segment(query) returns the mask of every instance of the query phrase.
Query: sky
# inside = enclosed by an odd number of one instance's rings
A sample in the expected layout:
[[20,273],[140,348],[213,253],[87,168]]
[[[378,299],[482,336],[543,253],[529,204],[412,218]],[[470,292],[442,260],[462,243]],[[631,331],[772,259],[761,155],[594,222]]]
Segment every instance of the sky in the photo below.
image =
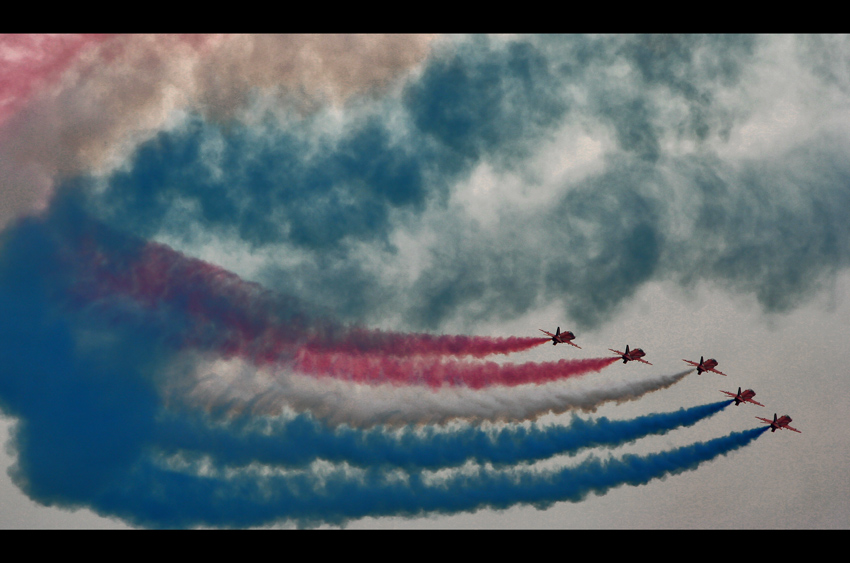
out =
[[[850,159],[850,41],[847,36],[739,35],[389,35],[4,35],[0,37],[0,405],[0,528],[691,529],[846,529],[850,523],[850,433],[841,422],[850,408],[850,384],[842,361],[850,322]],[[724,375],[697,371],[681,360],[716,359]],[[728,401],[737,388],[752,389],[764,407]],[[774,414],[791,416],[796,433],[762,424]],[[626,345],[644,350],[649,365],[617,358]],[[546,340],[557,329],[574,331],[576,347]]]

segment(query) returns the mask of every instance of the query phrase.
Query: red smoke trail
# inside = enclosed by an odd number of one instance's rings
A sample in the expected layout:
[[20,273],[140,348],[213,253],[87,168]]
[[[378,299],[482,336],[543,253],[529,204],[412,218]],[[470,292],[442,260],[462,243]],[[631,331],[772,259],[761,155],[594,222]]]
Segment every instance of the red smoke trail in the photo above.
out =
[[297,370],[311,375],[331,377],[367,384],[393,383],[403,385],[418,384],[438,388],[444,386],[463,386],[478,389],[495,385],[512,386],[532,383],[539,384],[581,375],[593,371],[597,372],[620,359],[615,357],[581,359],[539,363],[529,362],[523,364],[461,361],[443,361],[431,358],[412,358],[400,359],[376,355],[317,354],[304,349],[297,354],[293,367]]
[[73,64],[84,47],[102,42],[111,36],[103,34],[64,35],[24,34],[0,35],[0,123],[24,105],[36,91],[57,81],[61,74]]
[[495,337],[456,335],[405,334],[358,328],[337,328],[329,327],[309,335],[283,335],[274,327],[269,327],[261,334],[232,334],[224,351],[230,354],[251,358],[258,363],[273,363],[280,360],[283,354],[293,352],[296,340],[299,348],[316,355],[329,354],[340,354],[350,356],[369,354],[398,357],[419,356],[469,356],[480,358],[494,354],[508,354],[527,350],[545,343],[549,339],[534,337]]
[[321,352],[338,352],[346,354],[377,352],[388,355],[403,356],[431,354],[440,355],[467,355],[479,358],[494,354],[506,354],[523,351],[547,342],[549,338],[531,337],[492,337],[457,335],[403,334],[358,328],[353,328],[338,336],[328,335],[322,340],[316,340],[307,344],[306,348],[310,351]]
[[79,254],[68,259],[78,269],[73,293],[79,304],[107,301],[116,297],[128,298],[138,306],[147,309],[169,309],[185,323],[182,346],[219,350],[225,357],[240,356],[264,363],[292,356],[299,346],[315,337],[320,323],[311,323],[294,300],[272,293],[258,284],[245,281],[235,274],[215,265],[186,256],[164,245],[152,242],[116,252],[101,247],[95,237],[85,237],[78,246]]
[[290,359],[301,349],[314,353],[340,353],[350,355],[370,353],[386,356],[436,355],[466,355],[478,358],[493,354],[507,354],[526,350],[548,342],[548,337],[496,337],[452,335],[407,334],[340,326],[321,320],[310,320],[295,300],[274,293],[257,284],[243,280],[233,273],[201,260],[187,257],[165,245],[151,242],[118,253],[97,243],[97,235],[84,238],[68,261],[78,270],[74,292],[80,302],[94,302],[116,295],[128,297],[143,307],[153,309],[166,306],[178,309],[189,320],[183,345],[188,347],[215,348],[226,357],[239,356],[261,364],[269,364]]

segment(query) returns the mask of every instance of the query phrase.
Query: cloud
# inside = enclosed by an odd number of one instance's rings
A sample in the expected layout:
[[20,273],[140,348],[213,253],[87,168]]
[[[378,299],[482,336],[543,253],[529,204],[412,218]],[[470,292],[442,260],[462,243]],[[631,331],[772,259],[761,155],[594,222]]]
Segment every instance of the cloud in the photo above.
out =
[[[435,330],[450,321],[470,327],[486,321],[515,318],[557,296],[568,319],[581,329],[598,327],[645,282],[672,278],[687,286],[705,278],[731,290],[752,294],[767,311],[786,310],[804,301],[825,277],[846,263],[845,233],[833,210],[844,207],[844,137],[837,131],[817,130],[802,144],[787,143],[757,157],[741,159],[725,150],[758,114],[759,85],[773,80],[763,61],[785,60],[787,49],[815,49],[811,41],[792,45],[762,37],[627,37],[494,39],[477,37],[440,44],[400,93],[350,111],[341,127],[327,128],[327,112],[255,125],[220,125],[197,115],[141,145],[125,168],[89,181],[90,211],[143,237],[163,237],[179,247],[196,250],[211,240],[243,242],[248,252],[268,252],[290,259],[266,259],[254,279],[310,303],[330,306],[347,321],[376,322],[392,316],[411,329]],[[583,143],[564,145],[573,151],[592,145],[594,165],[573,176],[532,157],[541,149],[552,155],[561,130],[587,134]],[[504,181],[513,188],[512,197],[488,198],[485,185]],[[489,218],[477,220],[475,188]],[[407,265],[420,264],[405,277],[387,273],[407,271]],[[805,112],[808,99],[792,99]]]
[[7,53],[10,43],[27,43],[26,81],[18,80],[22,64],[7,55],[0,63],[15,81],[9,86],[0,83],[0,98],[8,114],[0,132],[0,166],[4,179],[4,192],[11,195],[0,200],[0,228],[18,215],[43,209],[57,180],[85,172],[111,170],[159,129],[171,127],[178,112],[198,111],[217,121],[231,119],[246,108],[256,90],[299,101],[311,110],[326,103],[341,103],[357,93],[363,95],[386,88],[399,75],[410,70],[428,53],[431,36],[402,35],[132,35],[82,37],[61,36],[6,36],[0,46]]

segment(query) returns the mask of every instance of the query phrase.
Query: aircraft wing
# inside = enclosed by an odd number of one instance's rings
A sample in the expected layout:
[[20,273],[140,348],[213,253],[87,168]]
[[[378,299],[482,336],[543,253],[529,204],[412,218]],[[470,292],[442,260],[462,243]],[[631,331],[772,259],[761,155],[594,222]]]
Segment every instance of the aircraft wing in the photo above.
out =
[[556,335],[547,331],[540,329],[538,329],[542,332],[547,335],[551,337],[556,337]]
[[581,347],[577,345],[570,341],[566,341],[566,343],[567,343],[580,349],[581,349]]
[[624,353],[613,349],[608,349],[611,351],[621,356],[625,354]]
[[710,371],[721,375],[726,376],[726,374],[714,369],[709,369],[706,371]]
[[722,390],[719,391],[722,392],[730,396],[731,397],[736,398],[737,396],[737,394],[735,393]]
[[699,366],[699,363],[697,362],[686,360],[683,359],[683,361],[694,366]]
[[764,407],[764,405],[752,399],[745,399],[746,402],[750,402],[757,405]]
[[767,423],[769,424],[773,424],[774,421],[769,419],[758,417],[756,417],[757,419]]
[[802,432],[798,430],[787,425],[781,427],[787,429],[788,429],[798,433],[800,433]]
[[653,365],[651,363],[647,361],[640,358],[636,358],[636,360],[647,364],[649,365]]

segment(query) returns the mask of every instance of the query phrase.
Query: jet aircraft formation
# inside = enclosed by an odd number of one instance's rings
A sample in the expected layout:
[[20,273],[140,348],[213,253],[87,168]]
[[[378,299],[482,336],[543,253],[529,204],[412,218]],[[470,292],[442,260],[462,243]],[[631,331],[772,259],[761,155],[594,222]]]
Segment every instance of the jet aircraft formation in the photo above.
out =
[[[724,376],[728,375],[715,369],[720,363],[713,358],[705,359],[701,356],[699,362],[683,359],[684,362],[696,367],[698,376],[704,372],[712,372]],[[719,391],[733,398],[736,406],[742,403],[749,403],[764,407],[764,405],[754,400],[755,391],[751,389],[743,390],[739,387],[737,393],[721,390]],[[627,343],[625,352],[608,348],[622,359],[624,364],[630,361],[637,361],[651,365],[653,365],[642,358],[647,354],[640,348],[631,349]],[[764,423],[770,424],[770,429],[772,433],[779,429],[787,429],[800,433],[802,432],[788,425],[793,419],[787,414],[778,418],[775,412],[773,420],[757,417],[756,418]],[[555,334],[551,333],[542,329],[538,329],[550,337],[553,344],[566,343],[579,348],[579,346],[572,342],[576,337],[572,331],[561,332],[558,326]]]

